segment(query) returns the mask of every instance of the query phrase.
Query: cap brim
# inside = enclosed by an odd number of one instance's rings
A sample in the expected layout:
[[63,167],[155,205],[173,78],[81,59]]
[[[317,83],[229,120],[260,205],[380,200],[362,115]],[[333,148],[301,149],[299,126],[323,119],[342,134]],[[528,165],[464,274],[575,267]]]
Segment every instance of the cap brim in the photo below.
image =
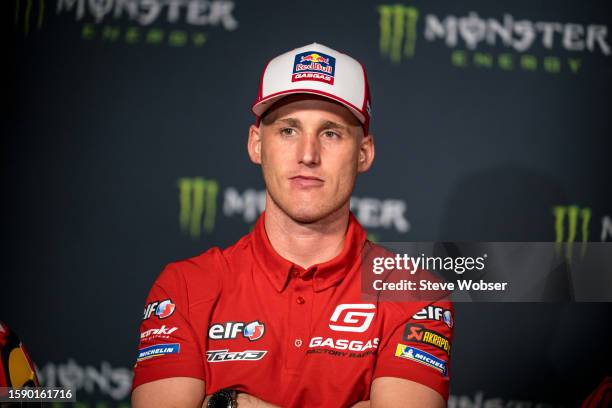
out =
[[260,117],[276,102],[289,95],[296,94],[312,94],[322,96],[337,102],[347,107],[360,122],[362,125],[366,123],[366,118],[356,106],[343,99],[323,91],[308,89],[293,89],[270,95],[256,103],[252,107],[252,112],[259,117]]

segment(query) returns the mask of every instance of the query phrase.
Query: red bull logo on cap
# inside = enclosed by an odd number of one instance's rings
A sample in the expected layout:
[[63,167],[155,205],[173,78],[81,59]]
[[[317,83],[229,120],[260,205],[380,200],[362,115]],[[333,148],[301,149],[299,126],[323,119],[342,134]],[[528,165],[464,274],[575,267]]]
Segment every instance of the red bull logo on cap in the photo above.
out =
[[323,53],[312,51],[307,51],[296,55],[293,68],[292,77],[292,82],[307,80],[324,82],[333,85],[334,82],[335,66],[336,59],[335,58]]

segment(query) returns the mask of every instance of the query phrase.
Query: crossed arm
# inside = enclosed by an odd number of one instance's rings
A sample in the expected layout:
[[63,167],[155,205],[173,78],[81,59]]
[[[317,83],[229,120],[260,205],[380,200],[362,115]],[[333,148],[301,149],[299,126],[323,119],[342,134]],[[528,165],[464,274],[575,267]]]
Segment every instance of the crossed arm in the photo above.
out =
[[[206,401],[204,382],[198,379],[186,377],[174,377],[155,381],[143,384],[137,387],[132,394],[132,408],[201,408]],[[370,400],[357,403],[350,408],[376,408],[380,407],[399,408],[423,407],[444,408],[446,404],[442,396],[432,389],[416,382],[393,377],[381,377],[374,380],[371,387]],[[258,399],[256,397],[240,393],[238,397],[238,408],[273,408],[277,406]]]

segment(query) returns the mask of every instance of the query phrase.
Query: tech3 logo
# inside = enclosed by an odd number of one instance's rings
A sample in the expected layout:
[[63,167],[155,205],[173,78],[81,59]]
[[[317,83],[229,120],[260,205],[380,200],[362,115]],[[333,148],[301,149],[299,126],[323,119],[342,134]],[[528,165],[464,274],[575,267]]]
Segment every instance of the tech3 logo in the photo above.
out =
[[38,31],[42,28],[45,12],[45,4],[46,0],[15,0],[14,26],[18,29],[24,30],[23,31],[24,36],[28,36],[30,32],[31,23],[35,23],[35,27]]
[[[576,205],[568,206],[553,206],[552,211],[555,221],[554,223],[556,247],[558,255],[561,252],[562,244],[566,244],[565,256],[568,261],[572,260],[573,244],[578,237],[578,231],[580,231],[581,253],[582,258],[585,255],[588,241],[589,241],[589,228],[592,215],[591,209],[587,207],[582,208]],[[612,217],[605,215],[601,220],[602,226],[600,236],[601,242],[606,242],[608,237],[612,238]],[[567,218],[567,237],[565,234],[566,216]]]

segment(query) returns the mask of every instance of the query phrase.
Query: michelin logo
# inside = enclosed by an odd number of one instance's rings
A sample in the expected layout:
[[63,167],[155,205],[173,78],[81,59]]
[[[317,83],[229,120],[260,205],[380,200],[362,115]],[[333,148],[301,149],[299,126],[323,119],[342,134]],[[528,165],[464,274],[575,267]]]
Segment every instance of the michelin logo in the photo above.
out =
[[154,357],[169,354],[174,354],[179,352],[180,348],[180,344],[176,343],[171,344],[162,344],[151,346],[144,348],[140,349],[137,360],[138,362]]
[[428,366],[439,371],[446,376],[447,374],[447,369],[446,362],[432,355],[417,348],[408,346],[403,344],[398,344],[396,350],[395,356],[415,361]]

